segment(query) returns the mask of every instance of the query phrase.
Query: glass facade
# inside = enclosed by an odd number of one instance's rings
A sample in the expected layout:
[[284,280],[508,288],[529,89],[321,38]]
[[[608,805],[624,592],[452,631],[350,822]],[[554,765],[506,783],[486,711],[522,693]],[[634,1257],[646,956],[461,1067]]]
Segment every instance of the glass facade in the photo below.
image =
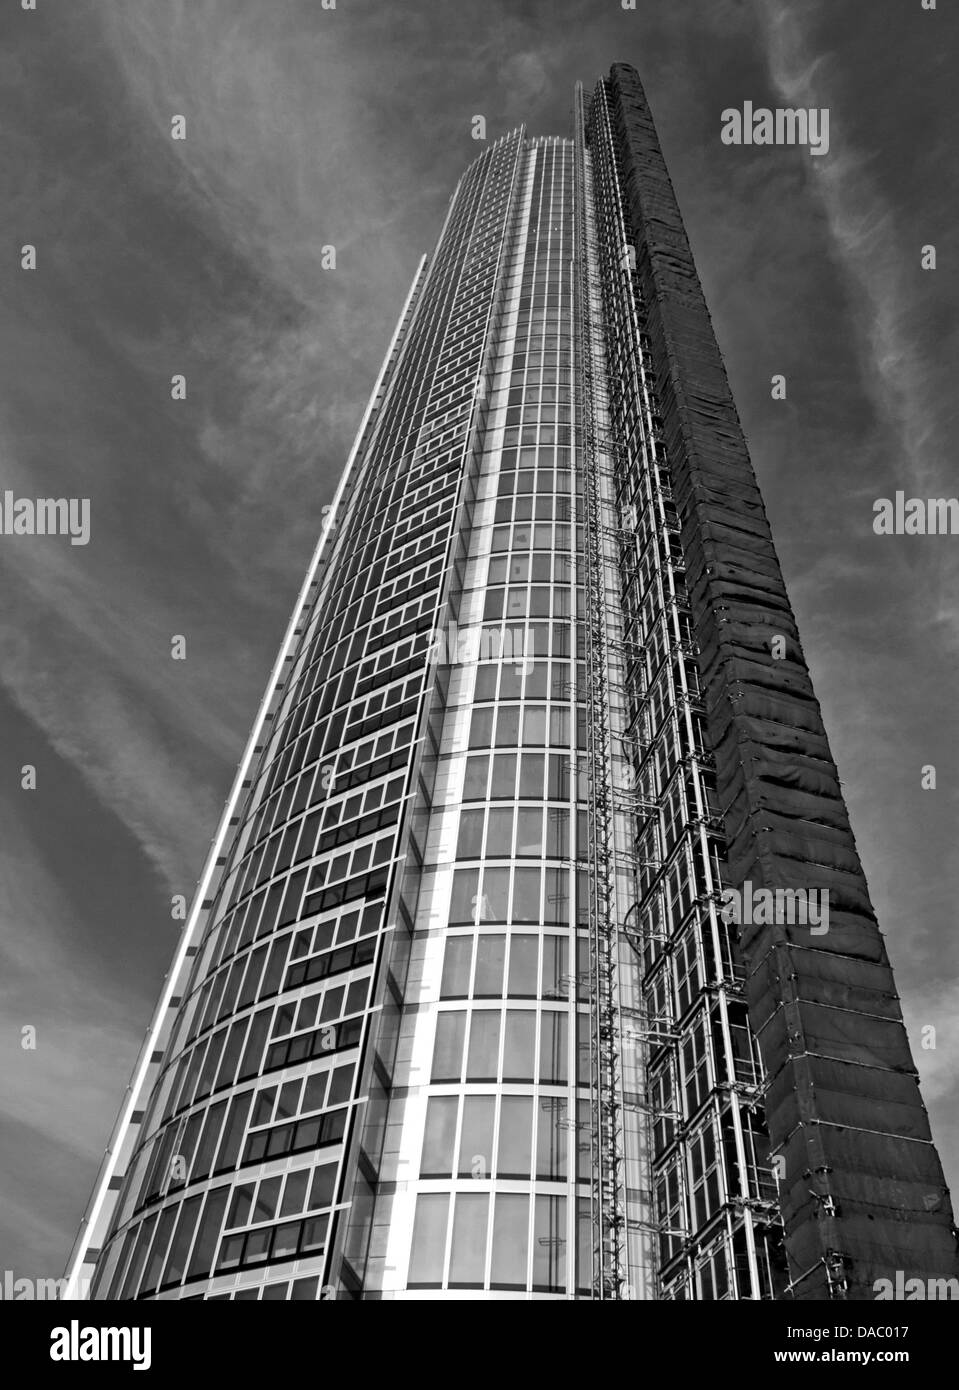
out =
[[[584,436],[588,411],[620,410],[615,426],[641,457],[651,422],[633,398],[602,406],[582,393],[583,353],[597,375],[626,373],[633,345],[615,280],[622,238],[611,225],[608,151],[586,151],[584,172],[572,140],[527,138],[520,129],[480,156],[458,185],[432,262],[418,274],[310,581],[216,860],[215,888],[194,917],[178,990],[155,1029],[142,1106],[125,1125],[126,1162],[95,1258],[92,1298],[601,1297],[599,1214],[595,1187],[597,1082],[591,905],[599,873],[592,817]],[[636,709],[620,708],[617,765],[656,801],[670,788],[668,824],[619,807],[615,832],[633,897],[640,896],[645,956],[623,939],[616,1027],[629,1087],[618,1098],[638,1097],[647,1056],[660,1119],[651,1126],[646,1101],[626,1106],[619,1144],[628,1169],[629,1238],[620,1296],[651,1297],[650,1232],[657,1226],[715,1226],[713,1293],[691,1291],[682,1235],[659,1237],[666,1296],[733,1297],[745,1217],[729,1206],[732,1095],[721,1072],[728,1037],[742,1038],[736,1076],[755,1085],[748,1030],[735,1032],[702,995],[712,962],[697,913],[696,854],[717,858],[719,838],[696,834],[696,796],[708,798],[708,771],[686,768],[684,749],[703,746],[693,706],[680,721],[672,627],[684,624],[678,557],[660,551],[669,526],[668,475],[662,459],[603,484],[603,509],[636,511],[637,575],[628,585],[613,576],[608,597],[625,642],[650,643],[662,661],[628,683]],[[589,340],[583,335],[576,239],[588,243],[596,318],[607,327]],[[676,1096],[698,1117],[695,1132],[677,1143]],[[681,655],[687,688],[695,685],[694,659]],[[641,1021],[650,1015],[664,1038],[658,1044]],[[753,1168],[765,1154],[755,1125]]]
[[664,340],[643,287],[633,174],[608,81],[587,99],[577,90],[574,140],[507,135],[483,152],[456,186],[433,258],[419,267],[291,622],[68,1270],[72,1293],[91,1275],[93,1299],[775,1299],[786,1285],[783,1231],[764,1108],[769,1088],[747,999],[740,933],[719,910],[723,886],[733,881],[704,678],[688,572],[697,539],[682,531],[674,444],[667,441],[651,339]]

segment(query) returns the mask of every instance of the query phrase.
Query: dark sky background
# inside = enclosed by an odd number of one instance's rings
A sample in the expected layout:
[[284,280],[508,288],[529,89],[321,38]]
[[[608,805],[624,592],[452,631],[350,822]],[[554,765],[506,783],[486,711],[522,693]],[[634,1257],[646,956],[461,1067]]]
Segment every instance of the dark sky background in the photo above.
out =
[[[7,0],[0,15],[0,495],[90,497],[92,541],[0,536],[0,1266],[34,1278],[60,1275],[176,940],[170,895],[192,894],[321,522],[420,254],[431,249],[458,175],[477,154],[470,118],[485,114],[491,139],[525,121],[531,134],[569,134],[574,80],[591,84],[617,60],[636,64],[646,84],[743,420],[900,991],[946,1173],[959,1187],[957,735],[959,640],[958,537],[875,537],[872,504],[881,495],[954,496],[957,337],[956,6],[925,12],[919,0],[641,0],[633,13],[612,0],[340,0],[331,12],[317,0],[39,0],[35,13]],[[802,149],[723,147],[720,112],[753,103],[829,107],[831,153],[818,159]],[[37,244],[38,270],[20,270],[20,245]],[[922,272],[919,249],[936,244],[939,269]],[[186,374],[188,399],[171,401],[170,377]],[[20,790],[20,768],[37,765],[37,790]],[[787,376],[787,401],[771,400],[772,374]],[[170,660],[172,635],[187,637],[187,661]],[[186,116],[187,141],[171,140],[171,117]],[[936,765],[937,789],[921,790],[922,765]],[[323,245],[337,246],[336,270],[321,268]],[[919,1047],[921,1027],[936,1027],[935,1050]],[[20,1048],[25,1026],[37,1028],[36,1050]]]

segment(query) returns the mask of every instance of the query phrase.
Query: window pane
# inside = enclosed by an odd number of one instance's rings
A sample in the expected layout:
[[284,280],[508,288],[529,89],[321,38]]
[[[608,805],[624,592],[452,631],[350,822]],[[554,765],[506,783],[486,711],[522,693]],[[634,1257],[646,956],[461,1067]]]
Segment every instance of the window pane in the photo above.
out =
[[544,936],[544,944],[542,979],[542,994],[544,998],[562,998],[568,996],[570,983],[568,976],[568,938],[556,936]]
[[541,1082],[565,1084],[568,1072],[567,1055],[568,1018],[565,1013],[544,1011],[542,1018],[542,1027],[539,1078]]
[[[541,856],[543,852],[543,808],[520,808],[518,811],[516,852],[517,856]],[[549,813],[551,818],[554,814],[552,809]]]
[[478,891],[479,869],[456,869],[454,872],[450,907],[448,920],[451,925],[471,924],[476,920],[476,899]]
[[490,1194],[462,1194],[456,1196],[449,1282],[451,1286],[482,1286],[484,1278],[487,1230]]
[[474,997],[502,997],[506,938],[502,935],[490,936],[481,934],[478,939],[477,950],[476,972],[473,990]]
[[440,998],[466,997],[468,995],[473,943],[473,936],[449,937],[446,943]]
[[540,1291],[561,1290],[565,1288],[566,1251],[566,1235],[565,1224],[566,1198],[536,1196],[534,1201],[533,1282],[533,1288]]
[[467,1071],[467,1080],[495,1080],[497,1076],[500,1010],[474,1010],[472,1014]]
[[520,781],[519,793],[521,797],[540,800],[543,796],[545,758],[544,754],[528,754],[524,752],[521,762]]
[[[522,667],[518,665],[504,665],[500,694],[502,700],[522,698]],[[519,650],[515,646],[514,651]]]
[[307,1185],[309,1177],[309,1170],[303,1169],[291,1173],[287,1176],[280,1213],[283,1217],[300,1214],[304,1209]]
[[533,935],[521,934],[510,934],[509,996],[513,997],[537,997],[537,973],[539,946],[539,938]]
[[226,1101],[215,1104],[208,1112],[201,1139],[191,1174],[191,1182],[209,1175],[226,1105]]
[[510,799],[514,796],[516,776],[517,755],[513,753],[495,753],[493,757],[493,766],[492,781],[490,792],[491,799]]
[[421,1166],[421,1175],[425,1177],[446,1177],[452,1174],[453,1156],[458,1104],[458,1097],[434,1097],[428,1101]]
[[473,699],[477,702],[495,699],[498,667],[494,665],[482,665],[477,668],[476,680]]
[[275,1214],[281,1179],[276,1176],[261,1181],[253,1208],[252,1219],[255,1223],[272,1220]]
[[533,1099],[529,1097],[513,1096],[503,1096],[501,1104],[501,1110],[497,1178],[529,1178],[531,1172]]
[[484,814],[484,810],[466,810],[461,813],[456,854],[457,859],[466,859],[479,858],[482,851],[482,843]]
[[543,746],[546,742],[546,706],[526,705],[523,729],[523,744],[529,746]]
[[533,1011],[508,1009],[506,1017],[503,1081],[531,1081],[533,1077],[533,1065],[536,1015]]
[[190,1264],[188,1278],[204,1277],[209,1274],[212,1267],[214,1251],[219,1237],[221,1225],[229,1193],[229,1186],[223,1186],[208,1194]]
[[570,792],[570,780],[569,759],[551,753],[549,757],[549,773],[547,795],[550,800],[568,800]]
[[[545,698],[548,693],[548,663],[541,661],[527,669],[527,674],[525,686],[525,695],[527,699],[538,698]],[[568,692],[564,692],[563,698],[568,698]]]
[[464,1110],[458,1169],[459,1176],[485,1179],[492,1175],[493,1126],[495,1098],[491,1096],[471,1096],[464,1099]]
[[463,796],[463,800],[485,799],[486,791],[489,761],[488,756],[474,756],[467,757]]
[[137,1229],[136,1243],[134,1251],[129,1264],[121,1295],[121,1301],[125,1301],[135,1295],[140,1276],[147,1254],[151,1238],[157,1219],[156,1215],[151,1215]]
[[327,1100],[327,1105],[335,1105],[349,1099],[352,1090],[353,1074],[353,1064],[349,1064],[334,1069]]
[[408,1282],[413,1286],[439,1286],[442,1282],[445,1242],[449,1204],[449,1194],[422,1194],[417,1197]]
[[186,1265],[186,1261],[197,1220],[202,1197],[197,1195],[183,1203],[162,1283],[166,1284],[181,1281]]
[[225,1229],[230,1229],[249,1224],[249,1214],[255,1189],[255,1183],[241,1185],[235,1188],[228,1218]]
[[555,705],[550,708],[550,737],[549,742],[554,746],[562,746],[568,744],[570,739],[569,710]]
[[491,1281],[491,1287],[522,1289],[527,1287],[528,1235],[529,1206],[527,1195],[499,1194],[495,1199]]
[[569,813],[567,809],[550,807],[547,813],[547,834],[546,855],[550,858],[565,859],[569,857]]
[[496,748],[516,748],[519,742],[519,728],[520,706],[499,706],[496,733]]
[[489,826],[486,851],[486,858],[508,857],[512,856],[512,839],[513,813],[512,809],[491,809],[489,817]]
[[588,1199],[577,1199],[577,1292],[587,1292],[591,1288],[592,1276],[592,1225]]
[[484,872],[480,905],[480,921],[493,922],[506,922],[508,914],[509,868],[486,868]]
[[516,868],[515,875],[512,920],[519,922],[540,922],[540,893],[541,873],[540,869],[524,868]]
[[558,1098],[540,1098],[537,1111],[537,1137],[536,1176],[545,1179],[559,1179],[566,1177],[567,1131],[565,1125],[568,1117],[566,1103]]
[[432,1081],[459,1081],[461,1076],[466,1017],[465,1012],[443,1012],[438,1015],[431,1077]]
[[481,708],[474,709],[472,716],[469,743],[470,748],[490,747],[492,740],[492,729],[494,712],[493,708]]
[[300,1231],[299,1223],[291,1223],[277,1227],[274,1237],[272,1249],[272,1258],[279,1260],[295,1254]]
[[325,1164],[315,1169],[311,1190],[309,1204],[310,1209],[332,1205],[334,1195],[336,1171],[336,1164]]
[[152,1293],[157,1286],[179,1208],[174,1205],[164,1209],[160,1216],[152,1248],[141,1287],[141,1294]]
[[569,871],[565,868],[556,868],[546,867],[546,894],[543,919],[545,924],[569,925]]

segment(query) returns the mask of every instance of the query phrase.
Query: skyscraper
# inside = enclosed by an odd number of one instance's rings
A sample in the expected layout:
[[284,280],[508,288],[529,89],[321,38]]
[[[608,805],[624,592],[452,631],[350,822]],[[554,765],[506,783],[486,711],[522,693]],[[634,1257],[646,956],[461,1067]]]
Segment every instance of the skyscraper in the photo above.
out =
[[644,93],[633,69],[617,65],[588,99],[577,90],[574,141],[512,133],[485,150],[458,183],[433,257],[419,266],[292,619],[72,1256],[68,1294],[107,1298],[872,1299],[878,1277],[954,1275],[952,1217],[883,947],[748,455]]

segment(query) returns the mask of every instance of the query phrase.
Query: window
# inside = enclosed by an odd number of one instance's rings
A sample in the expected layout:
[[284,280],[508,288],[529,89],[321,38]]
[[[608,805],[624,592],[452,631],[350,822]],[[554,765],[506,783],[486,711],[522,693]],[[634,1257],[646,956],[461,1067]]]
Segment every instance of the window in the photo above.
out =
[[693,1219],[695,1228],[704,1225],[718,1208],[721,1199],[717,1147],[714,1125],[710,1122],[700,1133],[692,1138],[689,1146]]
[[491,1273],[491,1288],[524,1290],[527,1286],[529,1203],[526,1195],[498,1194],[495,1200]]
[[535,998],[537,991],[537,971],[539,948],[539,939],[536,935],[510,934],[510,953],[508,993],[512,997],[521,997]]
[[497,998],[502,997],[506,942],[506,937],[502,935],[480,935],[477,942],[476,971],[473,992],[475,998]]
[[539,1076],[541,1082],[553,1084],[565,1084],[568,1078],[568,1060],[567,1056],[568,1038],[568,1016],[564,1013],[544,1010],[542,1017],[542,1028]]
[[482,894],[480,901],[480,921],[506,923],[508,916],[509,886],[510,872],[508,868],[486,868],[483,875]]
[[493,1131],[495,1098],[491,1096],[467,1096],[463,1103],[463,1119],[458,1170],[458,1176],[482,1179],[491,1177],[493,1168]]
[[489,1193],[479,1194],[457,1194],[455,1201],[449,1281],[449,1287],[481,1287],[484,1280],[487,1230],[490,1199]]
[[310,1194],[309,1205],[311,1209],[326,1207],[332,1205],[334,1199],[336,1170],[336,1164],[324,1164],[315,1169]]
[[470,925],[474,923],[476,916],[479,885],[479,869],[456,869],[454,872],[448,922],[452,925]]
[[568,940],[564,937],[547,935],[543,940],[542,992],[543,998],[562,998],[568,996],[570,983],[568,969]]
[[519,1010],[510,1008],[506,1012],[503,1075],[504,1082],[515,1082],[532,1081],[533,1075],[536,1017],[532,1010]]
[[213,1258],[229,1193],[229,1187],[223,1186],[208,1193],[199,1228],[188,1272],[188,1279],[208,1276],[212,1268]]
[[543,853],[543,812],[541,808],[532,808],[520,807],[517,814],[517,829],[516,852],[517,856],[528,856],[541,857]]
[[512,809],[495,809],[490,809],[486,854],[486,858],[509,858],[512,853],[512,839],[513,813]]
[[454,1012],[443,1012],[438,1015],[431,1077],[433,1082],[459,1081],[461,1077],[466,1021],[466,1013],[459,1011]]
[[408,1282],[411,1287],[438,1287],[442,1285],[446,1235],[450,1198],[448,1194],[421,1194],[417,1197],[412,1242]]
[[157,1286],[178,1211],[177,1205],[165,1207],[160,1216],[152,1249],[140,1290],[141,1294],[148,1294],[154,1292]]
[[420,1171],[422,1177],[448,1177],[452,1173],[458,1104],[458,1097],[433,1097],[428,1101]]
[[186,1260],[193,1237],[202,1197],[196,1195],[184,1202],[180,1209],[180,1215],[163,1278],[163,1284],[177,1283],[182,1279],[186,1266]]
[[453,998],[467,998],[469,991],[473,946],[473,936],[448,937],[446,942],[440,995],[442,999]]
[[456,854],[457,859],[466,859],[479,858],[482,852],[484,812],[480,810],[466,810],[461,813]]
[[517,922],[537,922],[541,921],[540,901],[541,870],[537,868],[516,868],[515,873],[513,907],[512,919]]
[[540,1097],[537,1110],[536,1177],[547,1180],[559,1180],[565,1178],[567,1170],[567,1145],[568,1141],[567,1104],[563,1099],[556,1097]]
[[566,1198],[537,1195],[534,1199],[533,1285],[534,1291],[561,1291],[565,1289],[566,1279]]
[[480,1010],[474,1009],[472,1013],[466,1077],[467,1081],[488,1081],[497,1079],[500,1020],[500,1010]]
[[532,1146],[533,1098],[524,1096],[504,1096],[501,1101],[499,1144],[496,1173],[498,1178],[528,1179],[531,1171]]
[[270,1221],[275,1217],[281,1182],[281,1177],[271,1177],[261,1181],[258,1188],[256,1200],[253,1206],[251,1220],[255,1223]]

